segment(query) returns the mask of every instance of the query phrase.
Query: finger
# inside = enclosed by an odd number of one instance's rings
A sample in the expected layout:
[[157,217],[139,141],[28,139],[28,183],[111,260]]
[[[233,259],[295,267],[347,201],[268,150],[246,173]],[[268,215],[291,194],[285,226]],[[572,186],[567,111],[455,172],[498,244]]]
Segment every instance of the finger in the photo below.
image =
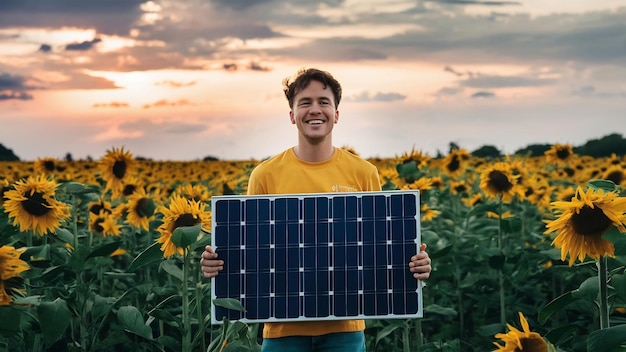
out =
[[414,278],[421,280],[425,280],[429,278],[430,277],[430,273],[416,273],[412,276],[414,276]]
[[420,252],[424,252],[426,250],[427,246],[427,244],[423,243],[420,246]]
[[214,252],[208,252],[206,251],[202,253],[202,259],[211,260],[216,259],[218,256],[218,254]]
[[429,256],[425,252],[421,252],[411,257],[411,261],[413,262],[423,260],[428,258],[429,260]]

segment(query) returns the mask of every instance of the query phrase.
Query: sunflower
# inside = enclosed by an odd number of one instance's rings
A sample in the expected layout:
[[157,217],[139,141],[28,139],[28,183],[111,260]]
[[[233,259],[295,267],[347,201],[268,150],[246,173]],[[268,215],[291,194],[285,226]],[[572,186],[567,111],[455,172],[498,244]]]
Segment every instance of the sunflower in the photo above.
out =
[[10,293],[13,292],[19,292],[20,288],[15,283],[15,278],[19,278],[22,272],[30,269],[30,266],[19,258],[26,248],[15,249],[13,246],[2,246],[0,249],[0,306],[9,304],[12,300]]
[[626,169],[625,169],[619,165],[614,165],[609,167],[600,178],[605,180],[609,180],[618,185],[622,186],[626,184]]
[[516,352],[520,351],[537,352],[548,352],[554,348],[549,349],[548,343],[544,339],[539,333],[531,331],[530,330],[528,322],[521,311],[519,312],[519,316],[522,327],[522,332],[511,325],[507,323],[508,333],[498,333],[494,337],[501,340],[506,344],[503,346],[495,342],[493,343],[499,348],[493,352],[501,351],[502,352]]
[[566,164],[571,161],[576,159],[576,154],[574,153],[572,145],[568,144],[559,144],[557,143],[544,153],[547,163]]
[[111,214],[112,212],[112,208],[111,203],[102,199],[99,200],[94,202],[90,202],[88,205],[88,209],[90,213],[90,214],[99,215],[102,210],[106,213]]
[[441,167],[444,172],[452,177],[459,176],[464,170],[466,166],[467,160],[471,159],[471,154],[467,150],[463,149],[454,149],[443,159]]
[[106,155],[100,160],[99,166],[101,175],[106,183],[106,190],[110,190],[115,193],[117,192],[121,192],[125,181],[128,176],[134,168],[135,162],[131,153],[127,151],[126,152],[123,147],[119,149],[113,148],[107,151]]
[[450,192],[455,195],[467,195],[470,189],[470,188],[466,182],[467,181],[461,180],[459,181],[452,181],[450,184]]
[[56,189],[59,185],[55,182],[47,179],[43,174],[36,177],[30,176],[25,180],[18,180],[14,185],[14,189],[5,192],[4,197],[6,200],[4,203],[5,210],[13,220],[14,225],[19,224],[21,232],[31,230],[42,236],[53,231],[60,226],[61,222],[70,217],[69,205],[58,201],[54,198]]
[[477,193],[470,197],[465,197],[461,198],[461,200],[467,207],[472,208],[477,205],[483,203],[483,198],[481,193]]
[[520,187],[517,184],[517,180],[519,176],[513,175],[510,164],[505,162],[495,162],[489,166],[481,173],[480,180],[480,187],[487,196],[492,198],[501,197],[503,202],[510,202],[513,197],[522,195]]
[[614,256],[614,246],[612,242],[604,239],[602,235],[614,226],[621,232],[625,232],[626,214],[626,198],[620,197],[614,192],[606,192],[601,189],[595,190],[589,186],[586,192],[579,186],[574,197],[569,201],[559,201],[551,203],[556,212],[561,214],[558,219],[551,221],[546,221],[547,226],[546,234],[557,231],[557,235],[552,244],[561,249],[561,260],[565,260],[567,254],[570,253],[569,263],[571,267],[577,258],[582,261],[588,256],[596,260],[605,255]]
[[430,178],[426,177],[421,177],[413,182],[402,187],[402,189],[407,189],[412,190],[416,189],[420,191],[424,191],[428,190],[432,188],[432,181]]
[[149,222],[153,216],[155,209],[155,201],[147,195],[147,194],[141,187],[128,197],[128,204],[126,220],[128,223],[138,228],[144,229],[145,231],[149,231]]
[[201,201],[205,202],[210,201],[211,195],[207,187],[201,184],[186,184],[181,186],[177,189],[176,193],[183,197],[189,198],[197,201]]
[[49,175],[54,173],[60,169],[58,160],[50,157],[44,158],[38,158],[34,163],[34,168],[36,172],[44,174]]
[[120,226],[118,224],[115,216],[109,211],[102,209],[98,215],[90,214],[90,221],[89,227],[91,231],[97,234],[104,236],[120,236],[121,234]]
[[156,241],[162,244],[161,249],[165,258],[167,258],[177,253],[183,255],[183,248],[179,248],[172,242],[171,237],[176,228],[180,227],[200,225],[209,226],[211,221],[209,212],[205,211],[205,203],[187,199],[174,194],[168,208],[164,206],[160,207],[159,211],[164,215],[162,223],[157,230],[162,234]]
[[421,217],[421,221],[430,221],[432,220],[440,214],[440,211],[432,209],[426,204],[423,204],[420,208]]

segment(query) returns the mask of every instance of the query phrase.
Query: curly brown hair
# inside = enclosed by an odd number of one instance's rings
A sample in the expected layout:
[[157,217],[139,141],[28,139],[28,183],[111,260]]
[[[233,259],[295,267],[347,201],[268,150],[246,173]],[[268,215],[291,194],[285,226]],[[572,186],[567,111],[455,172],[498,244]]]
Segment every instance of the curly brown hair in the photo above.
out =
[[298,70],[294,76],[283,78],[283,91],[291,109],[293,106],[294,98],[296,94],[307,87],[313,79],[323,84],[324,88],[330,87],[333,93],[335,101],[335,108],[337,108],[340,102],[342,95],[342,89],[340,84],[329,72],[313,68],[303,68]]

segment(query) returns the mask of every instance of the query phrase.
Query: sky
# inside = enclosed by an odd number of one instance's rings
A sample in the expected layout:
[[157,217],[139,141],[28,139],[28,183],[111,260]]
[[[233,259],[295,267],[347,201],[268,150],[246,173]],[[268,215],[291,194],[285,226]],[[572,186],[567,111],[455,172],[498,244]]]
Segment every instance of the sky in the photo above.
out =
[[499,1],[447,0],[151,0],[0,0],[0,143],[24,161],[47,157],[100,158],[109,150],[122,147],[137,156],[158,160],[196,160],[211,156],[224,160],[264,159],[296,144],[298,130],[289,122],[289,107],[282,91],[282,79],[307,66],[329,71],[342,83],[343,95],[333,136],[334,145],[352,148],[363,157],[393,157],[414,150],[433,156],[447,153],[451,142],[470,151],[489,144],[507,155],[531,144],[569,144],[576,146],[612,133],[626,134],[626,0],[537,0]]

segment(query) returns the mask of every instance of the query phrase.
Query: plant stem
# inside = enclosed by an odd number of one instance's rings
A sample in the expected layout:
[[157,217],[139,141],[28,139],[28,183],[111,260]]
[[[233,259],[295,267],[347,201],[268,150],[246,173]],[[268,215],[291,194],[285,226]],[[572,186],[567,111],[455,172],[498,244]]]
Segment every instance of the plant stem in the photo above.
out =
[[404,352],[409,352],[411,351],[409,337],[409,322],[410,321],[406,320],[402,331],[403,351]]
[[206,346],[205,330],[203,313],[202,308],[202,292],[201,283],[196,281],[196,287],[195,291],[196,295],[196,304],[197,316],[199,327],[198,331],[201,337],[202,346]]
[[413,351],[418,352],[421,350],[421,347],[423,343],[421,319],[418,318],[413,320],[415,324],[414,327],[414,334],[415,343],[416,345],[414,350],[413,348]]
[[610,324],[609,323],[608,298],[608,288],[607,257],[603,255],[597,262],[598,267],[599,285],[599,303],[600,329],[604,329],[609,328]]
[[[504,280],[503,276],[502,267],[498,269],[499,288],[500,308],[500,322],[503,326],[506,324],[505,303]],[[502,197],[500,194],[499,201],[499,206],[498,229],[498,248],[502,256],[503,254],[503,245],[502,222]],[[502,264],[504,267],[504,260]]]
[[188,249],[184,247],[183,270],[182,294],[182,298],[183,330],[183,338],[182,351],[184,352],[191,351],[191,335],[190,318],[189,305],[188,288],[189,262],[190,253]]

